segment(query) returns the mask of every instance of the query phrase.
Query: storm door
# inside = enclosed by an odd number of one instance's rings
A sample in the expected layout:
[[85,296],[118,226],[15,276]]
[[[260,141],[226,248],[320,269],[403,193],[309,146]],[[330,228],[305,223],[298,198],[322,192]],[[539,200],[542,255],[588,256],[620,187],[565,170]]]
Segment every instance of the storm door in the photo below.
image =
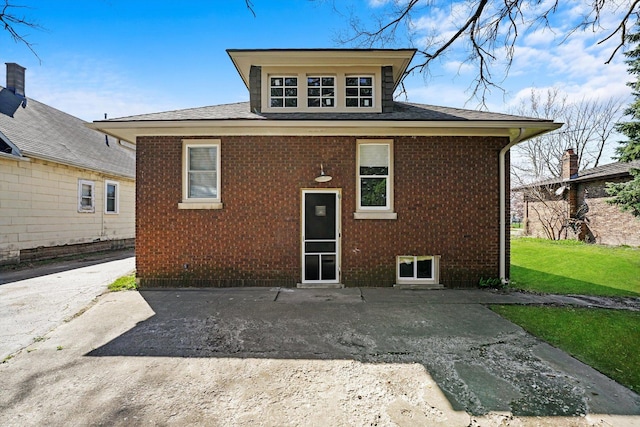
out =
[[339,283],[339,253],[340,237],[339,226],[340,222],[339,213],[339,191],[335,190],[320,191],[316,190],[303,190],[302,197],[302,283]]

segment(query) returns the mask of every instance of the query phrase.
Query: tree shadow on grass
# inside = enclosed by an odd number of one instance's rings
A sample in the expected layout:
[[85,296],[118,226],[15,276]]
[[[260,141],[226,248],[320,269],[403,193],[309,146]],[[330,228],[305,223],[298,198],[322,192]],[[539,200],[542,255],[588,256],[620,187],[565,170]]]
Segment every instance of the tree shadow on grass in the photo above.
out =
[[477,415],[506,411],[523,416],[577,416],[599,410],[592,391],[598,389],[598,400],[617,395],[616,407],[624,415],[640,414],[640,397],[583,365],[597,380],[599,384],[589,384],[589,389],[570,373],[560,371],[557,365],[536,355],[542,343],[515,325],[505,320],[484,306],[456,300],[458,294],[452,291],[447,302],[426,303],[416,291],[361,289],[326,290],[328,291],[274,289],[228,289],[141,291],[141,295],[155,314],[109,342],[87,354],[92,357],[121,356],[303,360],[350,360],[373,364],[421,364],[447,397],[453,409]]
[[590,282],[574,279],[564,276],[552,274],[545,272],[515,265],[511,265],[510,269],[511,275],[511,280],[514,287],[529,291],[557,294],[570,294],[583,295],[606,296],[615,296],[636,297],[640,296],[640,292],[634,292],[615,286],[605,286]]

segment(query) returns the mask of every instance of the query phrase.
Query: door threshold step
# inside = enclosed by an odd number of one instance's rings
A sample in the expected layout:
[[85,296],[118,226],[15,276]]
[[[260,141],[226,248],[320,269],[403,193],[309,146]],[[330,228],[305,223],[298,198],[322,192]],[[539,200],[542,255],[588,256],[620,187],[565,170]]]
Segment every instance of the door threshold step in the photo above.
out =
[[345,287],[344,284],[336,283],[298,283],[296,288],[303,289],[341,289]]
[[393,287],[399,289],[403,289],[424,290],[436,290],[445,289],[445,287],[441,284],[394,284]]

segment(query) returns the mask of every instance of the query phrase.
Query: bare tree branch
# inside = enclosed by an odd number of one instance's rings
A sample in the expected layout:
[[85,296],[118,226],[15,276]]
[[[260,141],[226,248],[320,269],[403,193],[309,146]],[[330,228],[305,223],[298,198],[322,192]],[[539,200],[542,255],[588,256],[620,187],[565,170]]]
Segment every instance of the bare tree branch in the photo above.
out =
[[254,17],[255,19],[256,15],[254,8],[253,3],[251,0],[250,0],[245,0],[245,4],[247,8],[252,14]]
[[23,27],[43,30],[44,28],[34,22],[27,19],[23,16],[18,16],[17,11],[19,9],[28,9],[28,7],[11,4],[9,0],[5,0],[4,5],[0,14],[0,23],[16,43],[23,43],[34,55],[41,63],[41,60],[34,48],[33,44],[27,40],[27,36],[19,32],[19,28]]
[[[418,47],[417,61],[408,69],[403,78],[412,73],[421,73],[428,75],[433,62],[463,44],[468,54],[462,63],[474,65],[476,75],[469,87],[471,98],[478,99],[481,106],[486,106],[486,98],[493,89],[502,90],[501,84],[508,74],[514,59],[516,43],[527,31],[543,28],[553,30],[549,20],[559,12],[560,0],[551,1],[537,0],[461,0],[450,2],[435,0],[390,0],[374,17],[375,24],[368,26],[363,25],[356,15],[352,13],[347,36],[337,36],[338,43],[372,47],[381,47],[397,45],[401,34],[411,44]],[[606,63],[610,63],[616,55],[627,43],[626,37],[630,21],[637,19],[640,7],[640,0],[627,1],[609,0],[584,0],[587,10],[583,19],[567,31],[561,43],[565,42],[574,32],[589,29],[600,34],[607,31],[600,25],[613,14],[617,23],[616,29],[601,38],[599,45],[620,34],[620,42],[614,48]],[[449,7],[449,13],[455,26],[451,31],[443,31],[444,37],[439,34],[426,34],[421,20],[434,14],[445,7]],[[572,7],[576,2],[562,2]],[[400,28],[407,28],[405,33],[399,34]],[[402,89],[406,95],[405,86],[401,84]],[[498,74],[497,67],[503,68]]]

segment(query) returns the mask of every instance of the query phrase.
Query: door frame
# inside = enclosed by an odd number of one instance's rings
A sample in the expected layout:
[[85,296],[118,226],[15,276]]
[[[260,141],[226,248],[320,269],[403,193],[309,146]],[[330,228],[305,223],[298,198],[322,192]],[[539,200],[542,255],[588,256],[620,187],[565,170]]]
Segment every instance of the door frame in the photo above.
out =
[[[302,188],[300,196],[300,213],[301,223],[300,230],[300,255],[301,277],[301,284],[308,285],[316,285],[341,284],[341,221],[342,217],[341,212],[342,188]],[[313,193],[331,193],[335,194],[336,204],[335,202],[336,234],[336,280],[305,280],[305,237],[304,235],[306,222],[305,221],[305,207],[306,195]]]

